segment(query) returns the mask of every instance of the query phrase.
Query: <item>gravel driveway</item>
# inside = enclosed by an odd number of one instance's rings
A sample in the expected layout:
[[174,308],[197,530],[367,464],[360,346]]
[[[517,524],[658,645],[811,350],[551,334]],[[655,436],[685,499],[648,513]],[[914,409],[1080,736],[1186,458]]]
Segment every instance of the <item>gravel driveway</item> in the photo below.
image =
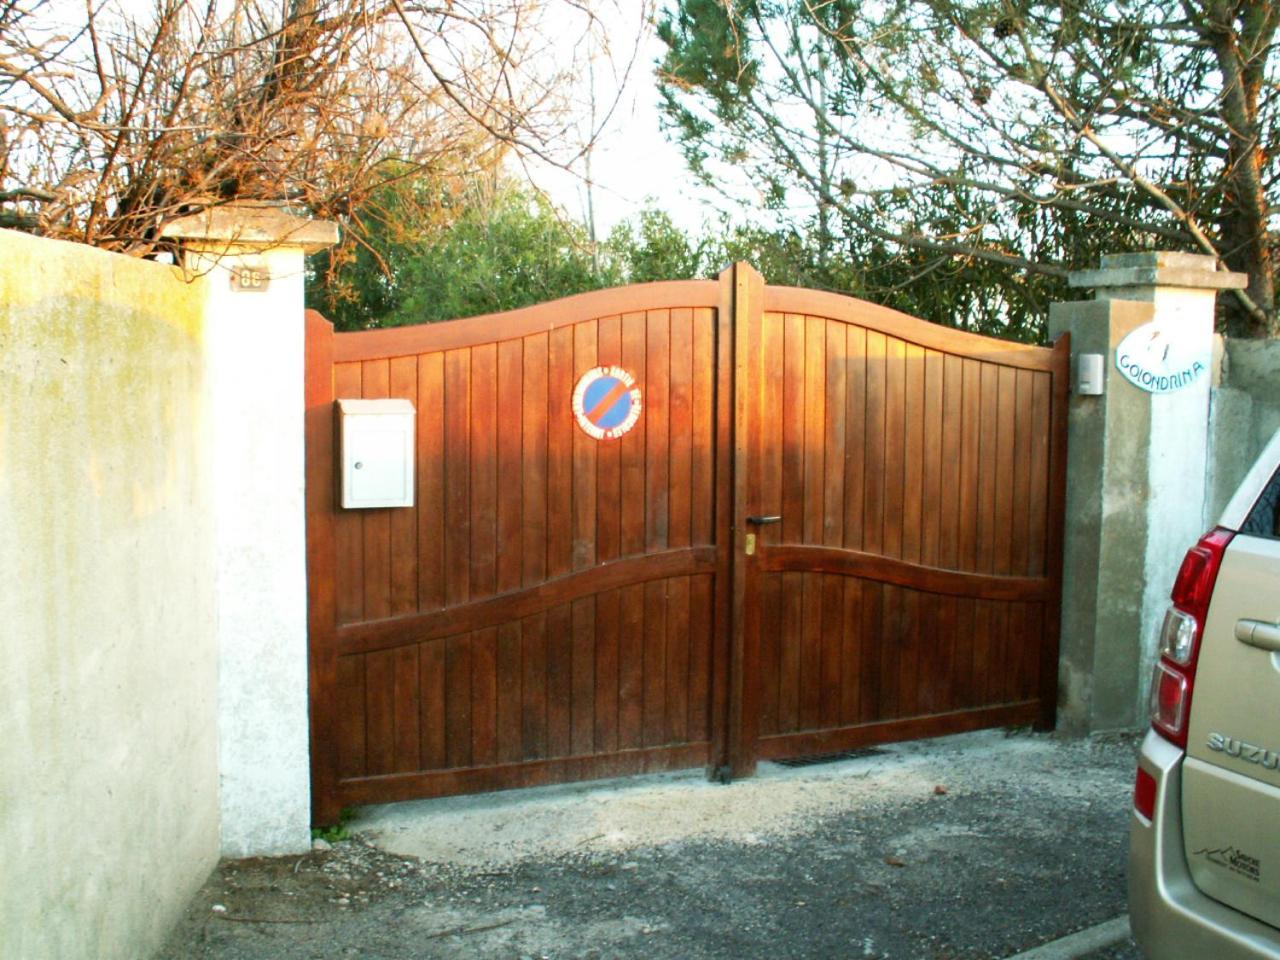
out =
[[789,768],[763,763],[759,776],[727,785],[709,783],[697,772],[365,808],[351,822],[352,839],[302,857],[224,862],[199,894],[162,955],[163,960],[278,958],[590,957],[699,958],[1001,958],[1124,914],[1124,856],[1136,737],[1065,739],[1022,731],[986,731],[880,748],[839,762]]

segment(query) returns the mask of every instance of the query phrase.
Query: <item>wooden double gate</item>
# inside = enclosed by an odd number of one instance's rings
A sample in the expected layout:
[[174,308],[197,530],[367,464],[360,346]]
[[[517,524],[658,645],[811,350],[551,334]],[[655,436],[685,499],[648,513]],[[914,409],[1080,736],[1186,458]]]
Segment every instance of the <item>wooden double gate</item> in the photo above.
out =
[[[767,287],[752,268],[738,264],[715,281],[672,282],[601,291],[499,315],[422,326],[340,334],[314,313],[307,334],[307,456],[313,788],[316,822],[330,822],[349,805],[701,765],[723,777],[749,774],[758,759],[831,752],[871,743],[999,725],[1054,722],[1069,345],[1040,349],[938,327],[864,302],[815,291]],[[335,399],[405,397],[416,406],[416,499],[412,508],[355,511],[337,508]],[[625,436],[597,440],[577,424],[570,400],[584,372],[616,366],[635,378],[642,413]]]

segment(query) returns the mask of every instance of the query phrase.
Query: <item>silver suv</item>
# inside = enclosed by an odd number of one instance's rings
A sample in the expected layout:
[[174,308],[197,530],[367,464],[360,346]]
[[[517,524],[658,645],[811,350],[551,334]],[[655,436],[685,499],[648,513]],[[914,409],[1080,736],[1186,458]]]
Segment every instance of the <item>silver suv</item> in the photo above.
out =
[[1131,924],[1138,944],[1150,958],[1280,958],[1280,435],[1276,434],[1226,509],[1219,524],[1188,551],[1177,576],[1152,683],[1152,724],[1140,753],[1131,820],[1129,895]]

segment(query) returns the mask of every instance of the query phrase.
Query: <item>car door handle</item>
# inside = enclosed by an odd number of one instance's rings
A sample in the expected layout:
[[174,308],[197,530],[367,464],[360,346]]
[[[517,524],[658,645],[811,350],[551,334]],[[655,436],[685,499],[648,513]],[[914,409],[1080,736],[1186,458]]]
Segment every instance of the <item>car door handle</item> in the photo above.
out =
[[1272,623],[1250,619],[1241,619],[1236,622],[1234,631],[1236,639],[1243,643],[1265,650],[1276,652],[1280,652],[1280,624]]

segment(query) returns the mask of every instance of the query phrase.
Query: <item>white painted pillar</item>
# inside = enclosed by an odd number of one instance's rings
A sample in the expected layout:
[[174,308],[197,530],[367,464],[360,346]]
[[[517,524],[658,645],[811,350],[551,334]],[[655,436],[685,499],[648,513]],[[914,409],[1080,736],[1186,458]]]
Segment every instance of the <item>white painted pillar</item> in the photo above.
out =
[[184,266],[195,273],[208,274],[208,378],[213,429],[213,497],[215,509],[219,677],[218,692],[221,846],[224,857],[292,854],[310,849],[310,767],[309,760],[304,425],[304,256],[337,240],[337,225],[296,217],[277,206],[237,204],[219,207],[168,225],[164,235],[185,241]]
[[[1244,275],[1217,271],[1213,257],[1155,252],[1104,256],[1100,269],[1071,274],[1070,286],[1095,289],[1096,301],[1051,305],[1050,335],[1071,331],[1073,363],[1083,354],[1103,354],[1106,390],[1102,396],[1073,396],[1069,410],[1069,464],[1064,581],[1060,708],[1065,726],[1081,731],[1132,727],[1143,723],[1147,686],[1171,586],[1184,552],[1204,531],[1215,302],[1217,291],[1245,286]],[[1181,384],[1169,392],[1154,392],[1130,381],[1121,370],[1126,367],[1150,388]],[[1182,376],[1192,365],[1178,359],[1200,358],[1193,376]]]

